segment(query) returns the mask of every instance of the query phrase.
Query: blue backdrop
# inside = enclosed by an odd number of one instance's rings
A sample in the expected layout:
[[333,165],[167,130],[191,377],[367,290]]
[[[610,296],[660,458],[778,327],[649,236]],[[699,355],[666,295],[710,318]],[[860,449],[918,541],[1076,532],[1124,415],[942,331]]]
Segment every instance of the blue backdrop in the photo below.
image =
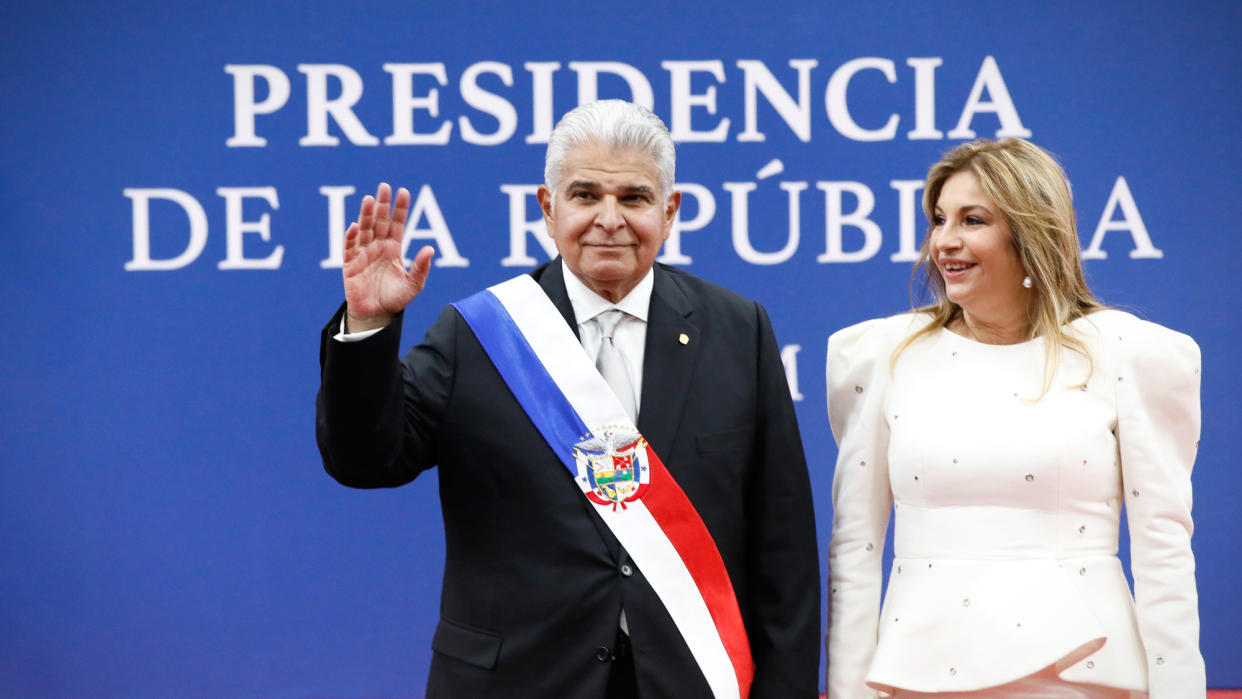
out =
[[1105,301],[1195,336],[1204,350],[1203,437],[1194,479],[1203,648],[1212,687],[1242,686],[1236,506],[1242,485],[1236,462],[1242,383],[1233,362],[1241,337],[1236,292],[1242,171],[1239,129],[1242,7],[1236,3],[794,2],[544,6],[502,3],[211,2],[197,8],[180,4],[19,2],[1,9],[5,242],[0,386],[3,486],[0,490],[0,694],[19,696],[418,696],[424,684],[443,562],[435,473],[397,491],[361,492],[341,488],[323,473],[312,435],[318,332],[341,299],[338,238],[364,195],[382,178],[422,196],[409,234],[438,247],[429,285],[406,314],[406,345],[416,342],[442,305],[548,259],[534,202],[547,132],[558,116],[592,95],[649,101],[679,140],[678,181],[687,193],[680,228],[663,257],[766,304],[784,349],[812,471],[821,546],[829,539],[832,445],[822,381],[826,338],[837,327],[909,307],[910,258],[924,230],[917,183],[942,152],[973,136],[1025,135],[1059,155],[1073,183],[1089,282]]

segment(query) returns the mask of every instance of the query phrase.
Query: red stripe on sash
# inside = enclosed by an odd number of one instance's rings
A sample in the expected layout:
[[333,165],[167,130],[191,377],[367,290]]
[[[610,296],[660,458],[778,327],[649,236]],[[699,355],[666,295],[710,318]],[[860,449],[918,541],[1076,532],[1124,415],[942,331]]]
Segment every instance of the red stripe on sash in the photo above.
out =
[[681,557],[700,591],[732,663],[738,680],[740,697],[746,699],[753,681],[754,669],[749,643],[734,590],[721,556],[709,532],[693,505],[649,444],[647,450],[651,468],[650,485],[642,501]]

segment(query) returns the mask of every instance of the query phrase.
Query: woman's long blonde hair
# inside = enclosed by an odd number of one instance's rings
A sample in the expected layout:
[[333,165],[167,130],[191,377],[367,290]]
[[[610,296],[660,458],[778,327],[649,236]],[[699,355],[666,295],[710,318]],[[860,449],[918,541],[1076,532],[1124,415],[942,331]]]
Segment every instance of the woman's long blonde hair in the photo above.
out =
[[[1082,354],[1092,364],[1088,346],[1065,330],[1068,323],[1104,307],[1088,289],[1082,270],[1078,235],[1069,182],[1059,164],[1049,153],[1027,141],[1015,137],[996,141],[981,139],[960,145],[947,153],[927,173],[922,207],[929,222],[934,220],[935,208],[946,179],[959,172],[972,172],[984,193],[995,203],[1008,224],[1013,245],[1032,284],[1028,320],[1031,338],[1040,337],[1044,339],[1045,359],[1043,385],[1039,398],[1046,395],[1059,369],[1062,347]],[[935,302],[916,310],[931,314],[931,322],[901,342],[892,354],[890,366],[894,367],[899,356],[914,341],[947,326],[962,314],[961,307],[947,298],[944,281],[930,251],[930,226],[921,248],[914,274],[922,273]]]

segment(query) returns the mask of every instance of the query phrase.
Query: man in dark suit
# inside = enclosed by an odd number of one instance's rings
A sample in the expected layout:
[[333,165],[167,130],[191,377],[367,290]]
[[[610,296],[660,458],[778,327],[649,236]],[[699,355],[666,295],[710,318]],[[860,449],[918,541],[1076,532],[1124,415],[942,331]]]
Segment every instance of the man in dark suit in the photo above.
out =
[[770,323],[761,305],[654,260],[673,223],[681,198],[673,189],[673,142],[659,119],[643,108],[615,100],[580,106],[563,119],[551,136],[540,203],[560,256],[530,274],[579,341],[567,343],[597,364],[615,395],[700,517],[734,594],[726,604],[739,612],[750,654],[734,660],[740,680],[723,692],[679,619],[679,605],[660,597],[654,565],[637,566],[644,556],[621,545],[606,508],[589,499],[558,459],[557,449],[535,425],[458,307],[446,307],[421,343],[398,362],[402,310],[426,284],[432,249],[422,248],[407,272],[399,254],[410,194],[381,186],[346,234],[344,276],[346,303],[324,330],[321,347],[322,385],[317,403],[317,435],[326,470],[344,485],[363,488],[399,486],[437,464],[447,543],[441,610],[427,690],[428,697],[706,697],[738,694],[785,699],[817,695],[820,623],[818,557],[810,487],[791,398]]

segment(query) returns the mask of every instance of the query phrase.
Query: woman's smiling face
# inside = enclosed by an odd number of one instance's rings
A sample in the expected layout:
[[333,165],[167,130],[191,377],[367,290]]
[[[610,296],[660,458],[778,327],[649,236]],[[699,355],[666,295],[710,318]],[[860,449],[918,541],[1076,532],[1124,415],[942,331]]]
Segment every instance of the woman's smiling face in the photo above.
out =
[[995,203],[983,192],[974,174],[968,171],[960,171],[945,180],[935,206],[929,251],[944,282],[945,295],[966,313],[996,319],[1000,316],[1026,315],[1027,299],[1022,283],[1026,273],[1013,242],[1007,220]]

